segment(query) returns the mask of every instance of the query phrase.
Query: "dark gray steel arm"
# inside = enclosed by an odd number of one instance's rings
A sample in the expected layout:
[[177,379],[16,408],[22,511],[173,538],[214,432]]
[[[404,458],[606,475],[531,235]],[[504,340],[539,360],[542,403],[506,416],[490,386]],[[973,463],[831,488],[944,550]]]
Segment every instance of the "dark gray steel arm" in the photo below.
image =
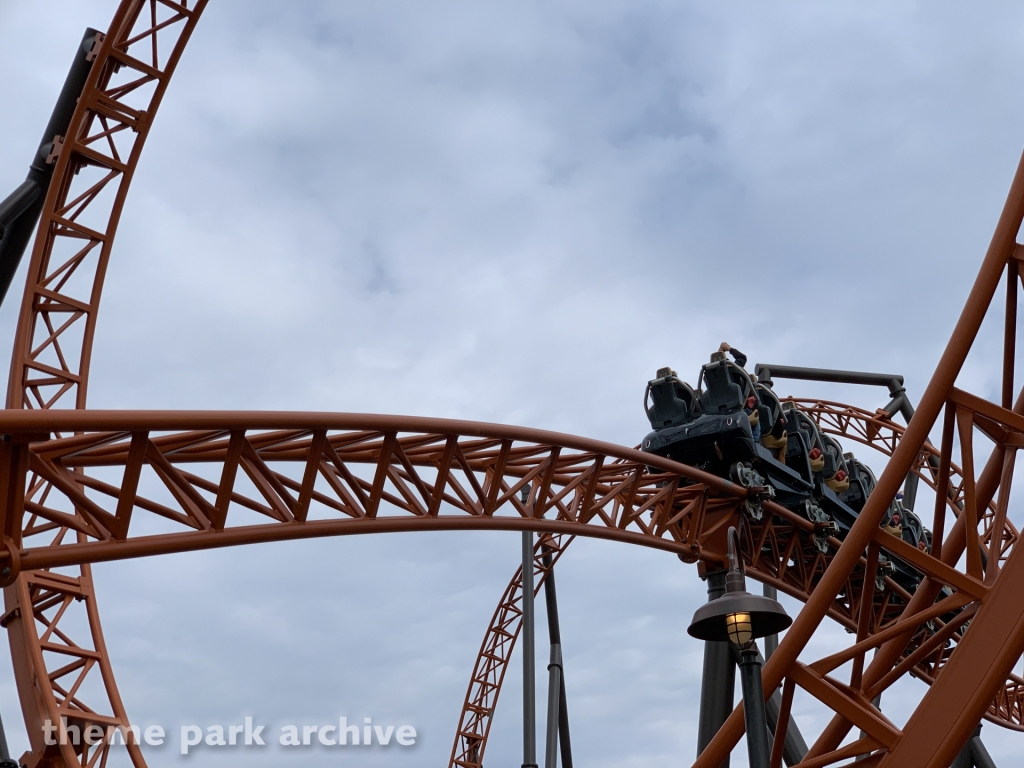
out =
[[769,383],[775,378],[791,379],[888,387],[891,396],[895,397],[898,393],[903,391],[904,380],[902,376],[893,374],[859,372],[768,364],[756,364],[755,374],[760,382]]
[[[727,642],[705,641],[699,710],[697,756],[701,754],[717,733],[733,710],[736,666]],[[712,602],[726,593],[726,571],[714,571],[706,576],[707,583],[708,601]],[[729,768],[731,759],[727,757],[718,768]]]
[[27,179],[4,200],[0,202],[0,240],[2,240],[10,227],[36,200],[40,195],[40,186],[34,179]]
[[94,56],[94,48],[100,39],[98,30],[86,29],[72,64],[24,183],[0,204],[0,304],[5,297],[37,224],[55,166],[54,138],[65,136],[89,74]]

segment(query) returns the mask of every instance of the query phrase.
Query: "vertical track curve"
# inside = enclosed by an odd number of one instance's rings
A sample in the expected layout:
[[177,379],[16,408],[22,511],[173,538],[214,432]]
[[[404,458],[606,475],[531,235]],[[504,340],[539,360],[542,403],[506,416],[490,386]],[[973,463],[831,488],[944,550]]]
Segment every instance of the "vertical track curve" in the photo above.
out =
[[[55,143],[56,167],[46,198],[30,262],[13,351],[7,402],[7,408],[85,408],[92,349],[104,279],[125,200],[150,128],[177,63],[206,4],[206,0],[122,0],[103,40],[94,50],[95,61],[66,136]],[[90,565],[66,573],[47,570],[23,573],[5,592],[4,626],[8,629],[16,680],[31,747],[20,761],[29,768],[87,768],[105,765],[116,729],[130,724],[113,675],[102,631]],[[54,525],[30,522],[26,533],[58,542],[75,533]],[[25,497],[45,501],[49,484],[31,475]],[[67,722],[67,738],[49,744],[42,726]],[[128,754],[137,768],[147,765],[137,744],[128,743]],[[80,744],[73,744],[77,727]]]

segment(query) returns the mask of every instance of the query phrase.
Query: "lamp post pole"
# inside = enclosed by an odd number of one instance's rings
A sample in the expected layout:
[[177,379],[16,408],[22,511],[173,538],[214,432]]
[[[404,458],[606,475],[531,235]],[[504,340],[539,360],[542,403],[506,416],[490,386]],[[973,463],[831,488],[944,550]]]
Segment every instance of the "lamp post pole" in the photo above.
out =
[[759,654],[755,641],[759,638],[775,635],[793,623],[780,603],[771,597],[751,594],[746,591],[745,576],[739,550],[738,536],[735,526],[728,529],[728,555],[729,567],[725,577],[726,593],[720,597],[709,602],[697,610],[687,631],[693,637],[706,641],[728,641],[738,653],[748,748],[749,764],[751,768],[770,768],[770,757],[767,720]]
[[[736,668],[728,642],[705,641],[704,648],[703,670],[701,686],[697,752],[699,756],[715,736],[734,708],[734,685]],[[716,571],[707,575],[708,602],[718,599],[726,593],[726,571]],[[727,757],[718,768],[730,768],[730,761]]]

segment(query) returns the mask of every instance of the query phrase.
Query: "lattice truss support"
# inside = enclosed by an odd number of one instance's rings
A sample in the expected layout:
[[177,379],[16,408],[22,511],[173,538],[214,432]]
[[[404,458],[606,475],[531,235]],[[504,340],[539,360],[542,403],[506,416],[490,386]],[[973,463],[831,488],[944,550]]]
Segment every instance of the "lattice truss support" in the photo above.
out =
[[[114,744],[125,744],[133,763],[144,764],[141,750],[126,730],[128,720],[114,681],[100,626],[90,567],[84,564],[73,576],[46,570],[25,573],[5,594],[6,611],[0,624],[8,629],[13,652],[32,660],[32,668],[47,676],[30,686],[19,686],[29,734],[39,734],[40,748],[22,758],[22,764],[29,766],[69,765],[104,766]],[[96,702],[107,703],[106,708],[97,711]]]
[[[86,411],[6,411],[0,426],[0,492],[6,559],[0,556],[0,575],[18,582],[7,590],[11,617],[38,597],[47,611],[57,605],[36,589],[39,577],[51,584],[60,577],[48,570],[88,562],[261,541],[399,530],[487,528],[548,528],[556,539],[579,528],[599,537],[644,543],[695,558],[706,557],[703,539],[721,537],[721,522],[733,518],[746,493],[740,487],[673,462],[600,442],[502,426],[409,418],[305,414],[117,414]],[[51,662],[31,649],[50,650],[48,628],[68,617],[59,610],[54,618],[40,609],[38,622],[11,623],[12,632],[24,638],[14,653],[28,672],[48,670],[43,701],[23,702],[31,735],[40,734],[43,719],[59,722],[60,708],[91,711],[78,694],[68,703],[65,665]],[[113,708],[107,728],[128,723],[109,674],[95,610],[88,616],[95,640],[92,647],[80,639],[66,643],[96,652],[95,664],[80,667],[83,676],[99,668]],[[65,744],[60,757],[68,764],[92,764],[94,755],[73,754]],[[18,688],[34,692],[39,677],[26,677]],[[68,589],[89,587],[84,578],[70,580]],[[519,495],[528,483],[531,489],[524,504]],[[41,743],[31,755],[49,754]]]
[[[13,572],[262,541],[395,530],[491,528],[576,533],[638,543],[679,553],[690,560],[716,560],[721,526],[744,503],[745,489],[710,474],[636,450],[550,432],[468,422],[354,414],[199,413],[71,411],[8,411],[0,425],[8,441],[0,444],[8,505],[0,516],[9,544],[0,561]],[[525,504],[518,496],[528,484],[531,491]],[[779,506],[779,514],[801,520]]]

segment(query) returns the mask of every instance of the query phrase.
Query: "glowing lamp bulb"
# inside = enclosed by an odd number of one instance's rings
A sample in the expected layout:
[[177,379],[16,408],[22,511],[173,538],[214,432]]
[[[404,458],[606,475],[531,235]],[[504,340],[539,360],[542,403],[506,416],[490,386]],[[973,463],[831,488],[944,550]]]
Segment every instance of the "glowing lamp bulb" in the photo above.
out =
[[727,614],[725,617],[727,632],[730,641],[735,645],[742,648],[748,645],[752,640],[752,627],[750,614],[745,612]]

